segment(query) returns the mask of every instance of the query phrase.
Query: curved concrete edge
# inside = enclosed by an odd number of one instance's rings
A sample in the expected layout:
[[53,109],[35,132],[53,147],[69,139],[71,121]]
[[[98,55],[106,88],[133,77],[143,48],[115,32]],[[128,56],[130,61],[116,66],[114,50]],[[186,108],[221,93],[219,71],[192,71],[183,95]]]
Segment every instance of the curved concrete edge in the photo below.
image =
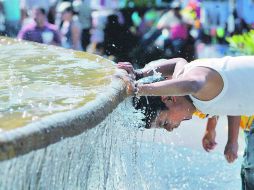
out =
[[104,120],[117,106],[121,102],[127,97],[125,87],[125,83],[121,80],[113,77],[110,85],[106,89],[104,93],[98,96],[95,100],[88,103],[82,107],[75,110],[59,113],[54,114],[41,119],[41,120],[13,130],[0,133],[0,161],[7,160],[31,152],[31,151],[46,147],[51,144],[53,144],[65,138],[75,136],[80,134],[89,129],[94,127]]

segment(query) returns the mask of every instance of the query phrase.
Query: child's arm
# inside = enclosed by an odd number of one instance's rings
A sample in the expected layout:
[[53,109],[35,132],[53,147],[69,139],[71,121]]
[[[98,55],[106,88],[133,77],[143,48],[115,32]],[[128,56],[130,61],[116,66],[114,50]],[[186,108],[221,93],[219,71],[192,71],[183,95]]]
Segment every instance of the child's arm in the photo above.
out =
[[153,75],[154,73],[154,71],[160,73],[162,73],[162,75],[167,77],[167,76],[171,77],[176,73],[183,69],[184,65],[188,63],[185,59],[181,58],[174,58],[170,59],[165,59],[154,61],[151,62],[146,65],[142,70],[144,77]]
[[213,150],[217,144],[215,140],[216,134],[215,127],[216,129],[217,122],[219,117],[217,116],[213,116],[212,118],[208,118],[206,129],[204,136],[202,140],[202,144],[204,149],[208,152],[211,150]]
[[181,96],[188,95],[192,94],[193,95],[197,93],[201,90],[205,83],[205,81],[203,80],[199,80],[199,76],[187,77],[188,76],[177,79],[165,80],[166,81],[157,82],[149,84],[138,84],[136,88],[136,92],[135,93],[140,96],[147,96],[145,95],[152,96]]
[[228,116],[228,139],[224,152],[224,154],[228,162],[231,163],[236,159],[237,159],[238,143],[238,139],[239,129],[241,117],[239,116]]
[[154,71],[160,73],[164,76],[167,77],[171,77],[174,73],[183,68],[184,65],[188,63],[185,59],[181,58],[175,58],[171,59],[162,59],[150,62],[143,68],[135,71],[131,63],[127,62],[119,62],[117,65],[118,68],[126,70],[128,73],[129,74],[133,75],[133,78],[137,79],[149,76],[154,75]]

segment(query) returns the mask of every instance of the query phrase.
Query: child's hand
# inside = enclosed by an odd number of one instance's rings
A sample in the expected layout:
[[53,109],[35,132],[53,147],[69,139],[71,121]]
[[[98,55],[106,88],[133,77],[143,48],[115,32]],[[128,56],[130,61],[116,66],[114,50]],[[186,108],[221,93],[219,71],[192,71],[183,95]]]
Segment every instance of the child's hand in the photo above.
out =
[[215,141],[216,133],[216,131],[214,130],[209,130],[208,132],[207,130],[202,140],[202,144],[204,149],[205,149],[205,151],[209,152],[209,151],[214,149],[217,144]]
[[133,80],[134,79],[136,78],[136,74],[134,69],[131,63],[129,62],[119,62],[118,61],[117,66],[119,69],[123,69],[127,71],[127,72],[130,76]]
[[228,142],[225,147],[224,153],[226,160],[230,163],[234,162],[237,159],[238,155],[237,157],[238,148],[238,144],[237,142],[233,142],[233,143]]
[[117,78],[123,80],[126,85],[126,92],[128,96],[130,96],[135,95],[136,89],[135,85],[135,81],[127,74],[126,73],[122,73],[118,72],[118,73],[114,75]]

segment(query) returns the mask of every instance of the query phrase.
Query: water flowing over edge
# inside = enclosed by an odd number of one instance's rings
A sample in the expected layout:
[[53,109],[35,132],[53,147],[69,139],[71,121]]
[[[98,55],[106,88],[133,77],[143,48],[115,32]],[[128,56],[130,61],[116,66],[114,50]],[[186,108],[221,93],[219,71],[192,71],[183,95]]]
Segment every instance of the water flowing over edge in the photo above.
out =
[[[227,165],[222,155],[216,154],[208,154],[183,147],[179,147],[174,144],[168,144],[151,141],[146,141],[144,136],[147,130],[140,128],[143,124],[141,120],[143,115],[135,110],[131,104],[129,99],[123,102],[102,122],[94,128],[74,137],[64,139],[56,143],[46,147],[12,159],[0,162],[0,189],[6,190],[33,189],[63,189],[74,190],[83,189],[87,190],[102,189],[143,190],[154,189],[160,190],[169,189],[180,189],[184,190],[191,189],[236,190],[240,188],[240,180],[239,171],[240,159],[233,165]],[[153,135],[157,135],[156,128]]]

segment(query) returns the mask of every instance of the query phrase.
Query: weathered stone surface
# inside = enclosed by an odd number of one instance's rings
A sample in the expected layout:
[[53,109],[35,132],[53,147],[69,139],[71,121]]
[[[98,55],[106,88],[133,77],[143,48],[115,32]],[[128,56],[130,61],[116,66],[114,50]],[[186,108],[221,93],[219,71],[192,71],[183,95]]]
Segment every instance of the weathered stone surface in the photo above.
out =
[[[97,95],[95,99],[87,103],[80,107],[72,109],[71,111],[67,111],[59,113],[52,113],[51,115],[43,117],[37,121],[31,122],[24,126],[10,130],[0,132],[0,160],[4,160],[19,156],[27,153],[33,150],[43,148],[49,145],[57,142],[64,138],[78,135],[89,129],[94,127],[104,120],[108,114],[112,112],[116,107],[126,96],[125,90],[125,86],[122,80],[115,78],[112,75],[110,84],[105,87],[104,92]],[[89,54],[90,58],[97,59],[101,57],[95,56],[90,55]],[[98,61],[102,62],[103,60],[108,63],[106,59],[102,58]],[[6,43],[6,40],[2,40]]]

